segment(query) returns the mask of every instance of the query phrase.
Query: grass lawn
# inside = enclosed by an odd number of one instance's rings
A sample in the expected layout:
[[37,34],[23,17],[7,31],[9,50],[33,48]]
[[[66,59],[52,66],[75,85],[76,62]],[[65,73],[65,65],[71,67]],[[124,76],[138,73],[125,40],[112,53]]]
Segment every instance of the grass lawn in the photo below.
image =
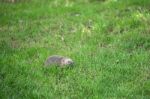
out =
[[[21,1],[16,3],[4,2],[0,1],[0,99],[150,99],[150,0],[33,0]],[[57,54],[71,57],[75,62],[75,66],[72,68],[58,68],[54,67],[50,68],[44,68],[44,62],[48,56]]]

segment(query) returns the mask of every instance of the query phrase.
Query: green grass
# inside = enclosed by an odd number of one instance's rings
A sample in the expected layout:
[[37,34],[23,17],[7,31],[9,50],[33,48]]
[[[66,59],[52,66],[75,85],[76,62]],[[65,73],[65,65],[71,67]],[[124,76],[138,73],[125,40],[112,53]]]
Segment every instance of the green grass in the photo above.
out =
[[[32,0],[32,1],[12,3],[4,2],[0,2],[0,99],[38,99],[36,98],[43,99],[81,99],[85,98],[96,99],[150,99],[150,5],[150,0],[74,0],[55,0]],[[55,54],[67,56],[71,57],[75,62],[74,68],[44,68],[43,64],[47,57]]]

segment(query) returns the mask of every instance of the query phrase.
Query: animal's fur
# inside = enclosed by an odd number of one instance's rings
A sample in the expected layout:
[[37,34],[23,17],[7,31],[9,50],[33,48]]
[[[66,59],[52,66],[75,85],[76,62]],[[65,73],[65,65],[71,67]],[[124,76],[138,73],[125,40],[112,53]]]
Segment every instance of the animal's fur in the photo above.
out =
[[55,55],[48,57],[48,58],[45,62],[45,66],[49,66],[56,65],[62,67],[69,66],[73,65],[74,61],[73,63],[72,59],[62,56],[56,55]]

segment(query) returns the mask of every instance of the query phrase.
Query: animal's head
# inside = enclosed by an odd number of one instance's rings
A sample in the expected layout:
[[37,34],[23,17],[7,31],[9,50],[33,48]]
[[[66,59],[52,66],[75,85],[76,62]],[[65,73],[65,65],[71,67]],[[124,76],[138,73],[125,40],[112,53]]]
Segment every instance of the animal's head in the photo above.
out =
[[69,65],[70,66],[74,64],[75,63],[71,60],[73,59],[68,58],[64,58],[61,60],[61,64],[64,65]]

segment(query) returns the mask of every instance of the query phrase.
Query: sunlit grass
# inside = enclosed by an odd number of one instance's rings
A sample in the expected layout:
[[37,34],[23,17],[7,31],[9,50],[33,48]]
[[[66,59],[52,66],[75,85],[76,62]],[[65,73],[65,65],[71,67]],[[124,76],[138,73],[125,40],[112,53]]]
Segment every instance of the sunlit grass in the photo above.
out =
[[[50,98],[54,99],[61,98],[75,98],[80,99],[84,98],[99,99],[118,99],[122,98],[133,99],[149,99],[150,97],[150,55],[150,14],[149,9],[150,2],[147,0],[73,0],[45,0],[41,1],[37,0],[33,0],[24,2],[23,1],[14,3],[6,2],[0,2],[0,90],[0,99],[12,98],[17,99],[23,98],[27,99],[32,98]],[[71,57],[75,62],[74,68],[59,68],[55,67],[51,68],[43,68],[44,62],[48,56],[56,54]]]

